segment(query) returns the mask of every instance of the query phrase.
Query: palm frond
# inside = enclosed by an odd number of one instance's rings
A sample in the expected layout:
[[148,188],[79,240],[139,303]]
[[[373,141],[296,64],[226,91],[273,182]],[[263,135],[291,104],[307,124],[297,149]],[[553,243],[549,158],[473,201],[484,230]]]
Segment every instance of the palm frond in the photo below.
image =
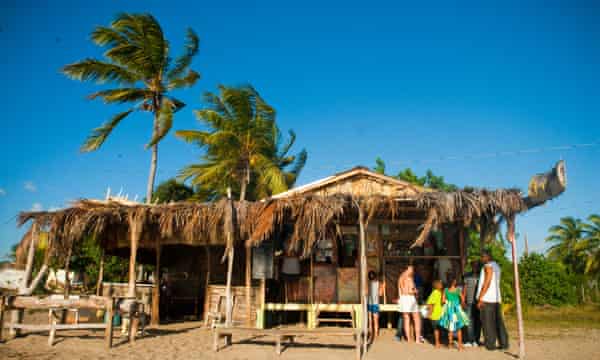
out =
[[115,82],[115,83],[132,85],[141,79],[137,74],[121,66],[114,64],[94,59],[88,58],[76,63],[70,64],[61,69],[64,74],[72,79],[83,81],[94,81],[98,83]]
[[130,110],[116,114],[112,119],[101,126],[94,129],[81,148],[81,152],[87,152],[97,150],[104,142],[110,134],[113,129],[119,124],[119,122],[129,115],[134,110],[130,108]]
[[114,89],[102,90],[94,93],[88,96],[88,99],[92,100],[98,98],[102,98],[103,101],[108,104],[111,103],[117,103],[136,102],[151,98],[154,94],[152,92],[146,89],[140,88],[120,88]]
[[185,76],[172,79],[167,86],[167,89],[171,90],[175,89],[179,89],[193,86],[200,78],[200,74],[190,69]]
[[186,41],[184,47],[184,54],[180,56],[175,60],[173,68],[167,73],[167,79],[171,82],[176,79],[180,77],[191,64],[193,57],[198,53],[199,43],[199,39],[196,33],[189,27],[186,34]]

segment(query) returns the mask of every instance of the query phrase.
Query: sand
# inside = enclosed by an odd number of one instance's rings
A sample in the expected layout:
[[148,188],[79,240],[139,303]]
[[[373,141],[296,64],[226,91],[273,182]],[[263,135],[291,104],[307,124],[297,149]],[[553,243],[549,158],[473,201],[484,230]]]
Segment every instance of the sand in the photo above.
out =
[[[232,347],[226,348],[217,353],[211,351],[212,338],[209,330],[204,328],[200,322],[189,322],[162,326],[158,329],[149,329],[147,336],[132,344],[128,343],[125,338],[115,338],[115,345],[110,351],[104,348],[103,331],[68,331],[58,332],[56,345],[52,347],[47,346],[47,335],[43,333],[31,334],[0,344],[0,359],[83,359],[87,360],[119,358],[124,359],[183,359],[258,360],[269,359],[292,360],[298,359],[347,360],[354,359],[354,349],[350,339],[330,337],[317,338],[310,336],[298,338],[297,344],[286,348],[280,357],[275,354],[273,342],[267,339],[263,340],[255,339],[251,342],[235,339]],[[537,329],[530,333],[527,339],[527,359],[600,359],[600,330],[570,330],[566,331]],[[371,347],[367,359],[430,359],[438,357],[449,360],[456,359],[514,359],[517,352],[516,339],[512,339],[511,347],[508,352],[495,351],[491,352],[481,348],[471,348],[459,353],[457,350],[437,349],[428,344],[422,345],[399,343],[393,340],[394,331],[386,329]]]

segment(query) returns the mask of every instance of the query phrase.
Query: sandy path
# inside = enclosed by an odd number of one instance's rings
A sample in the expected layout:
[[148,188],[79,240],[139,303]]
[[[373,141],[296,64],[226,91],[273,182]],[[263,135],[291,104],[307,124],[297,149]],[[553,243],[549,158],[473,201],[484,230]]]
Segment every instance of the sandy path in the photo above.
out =
[[[133,345],[120,338],[115,338],[115,347],[109,351],[104,350],[103,332],[75,331],[58,332],[57,343],[54,347],[48,347],[46,334],[32,334],[0,344],[0,359],[106,359],[118,357],[122,359],[182,359],[259,360],[268,359],[293,360],[308,359],[347,360],[354,359],[354,351],[351,343],[348,339],[304,337],[298,339],[298,344],[286,349],[280,358],[275,354],[272,342],[266,340],[255,343],[240,343],[235,338],[233,347],[226,348],[215,354],[210,350],[211,340],[210,332],[198,323],[189,323],[166,325],[159,330],[149,330],[148,336],[139,340]],[[570,331],[565,332],[536,330],[527,340],[527,359],[598,359],[600,352],[600,330]],[[370,349],[368,359],[428,359],[441,356],[445,359],[501,359],[510,360],[517,351],[515,338],[509,352],[489,352],[481,348],[469,349],[461,353],[454,350],[441,349],[437,350],[430,345],[414,345],[394,342],[392,331],[386,330]],[[323,344],[336,344],[329,347]]]

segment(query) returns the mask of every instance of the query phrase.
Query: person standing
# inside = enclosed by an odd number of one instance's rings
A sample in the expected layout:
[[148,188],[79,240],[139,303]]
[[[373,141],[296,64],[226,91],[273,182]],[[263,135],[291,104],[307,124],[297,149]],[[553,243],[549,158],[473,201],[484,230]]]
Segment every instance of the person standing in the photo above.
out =
[[399,310],[402,314],[404,326],[404,332],[408,342],[412,342],[411,321],[411,316],[414,323],[415,335],[415,339],[416,343],[423,343],[420,338],[421,330],[421,323],[420,315],[416,298],[417,292],[414,281],[414,267],[410,264],[405,271],[400,276],[398,281],[399,297]]
[[470,320],[470,322],[466,329],[465,338],[465,347],[478,346],[480,338],[481,328],[480,314],[477,305],[476,293],[478,287],[480,266],[479,261],[471,261],[471,272],[464,275],[464,282],[463,293],[464,303],[463,305]]
[[448,336],[448,347],[452,347],[452,341],[455,333],[457,338],[457,347],[459,351],[463,351],[462,334],[462,329],[470,323],[467,315],[461,307],[462,300],[462,291],[457,286],[457,280],[454,275],[450,275],[448,281],[448,286],[444,291],[442,295],[442,303],[444,304],[441,317],[439,321],[439,325],[447,330]]
[[369,325],[370,341],[368,342],[373,342],[379,334],[379,302],[380,298],[383,294],[384,283],[379,281],[378,277],[374,271],[369,271],[368,277],[369,279],[369,285],[368,302],[367,306],[369,315]]
[[436,348],[440,348],[440,328],[439,321],[442,315],[442,309],[443,285],[441,280],[434,280],[433,284],[433,289],[426,302],[429,308],[429,317],[433,331],[434,337],[434,343]]
[[[501,306],[501,292],[500,288],[501,270],[498,264],[492,260],[491,254],[486,251],[481,254],[481,261],[483,264],[480,275],[477,293],[477,306],[480,311],[480,316],[483,332],[485,345],[488,350],[503,349],[507,349],[509,345],[508,338],[503,318]],[[500,347],[495,347],[497,339]]]

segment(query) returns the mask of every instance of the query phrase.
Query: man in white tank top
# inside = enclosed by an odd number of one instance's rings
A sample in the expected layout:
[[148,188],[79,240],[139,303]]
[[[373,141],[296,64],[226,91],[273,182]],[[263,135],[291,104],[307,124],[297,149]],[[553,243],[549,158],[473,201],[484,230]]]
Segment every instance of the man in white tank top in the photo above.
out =
[[[480,310],[481,324],[485,341],[485,345],[488,350],[501,349],[508,349],[508,338],[503,318],[501,306],[502,301],[500,288],[501,270],[498,264],[493,261],[489,252],[483,252],[481,257],[482,267],[476,296],[477,300],[477,305]],[[499,347],[495,346],[498,339]]]

